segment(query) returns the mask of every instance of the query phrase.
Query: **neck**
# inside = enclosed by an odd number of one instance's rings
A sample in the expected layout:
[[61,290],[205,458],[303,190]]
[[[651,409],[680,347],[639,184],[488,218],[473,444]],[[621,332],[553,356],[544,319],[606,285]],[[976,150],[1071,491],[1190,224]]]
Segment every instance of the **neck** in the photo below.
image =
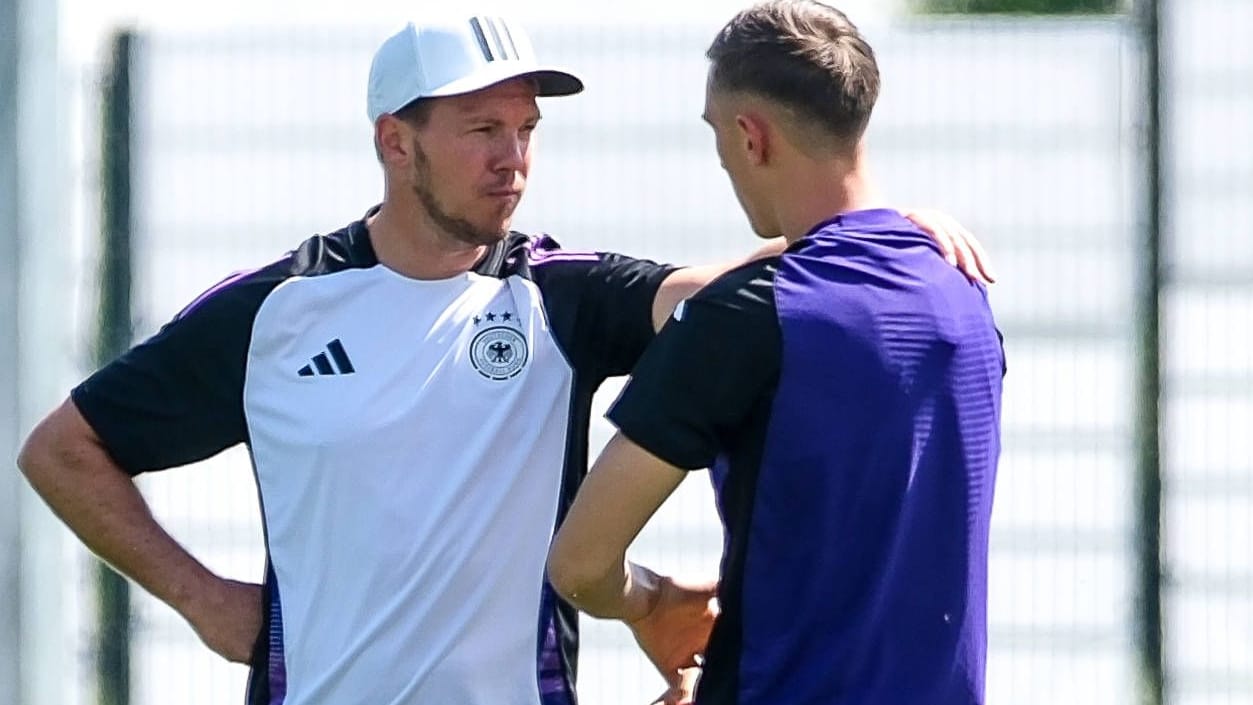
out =
[[819,161],[801,160],[781,188],[774,208],[781,233],[790,245],[808,234],[815,226],[842,213],[884,206],[878,189],[872,184],[860,145],[853,157]]
[[487,247],[467,244],[457,240],[437,226],[422,207],[411,199],[394,198],[394,194],[388,193],[379,211],[366,222],[372,245],[380,264],[406,277],[422,280],[446,279],[468,272],[483,255]]

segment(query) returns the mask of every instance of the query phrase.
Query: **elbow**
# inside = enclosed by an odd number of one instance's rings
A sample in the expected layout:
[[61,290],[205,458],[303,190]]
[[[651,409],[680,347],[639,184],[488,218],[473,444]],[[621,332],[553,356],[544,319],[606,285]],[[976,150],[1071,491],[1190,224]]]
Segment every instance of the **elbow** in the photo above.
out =
[[569,603],[579,609],[597,616],[587,598],[591,596],[610,570],[600,565],[596,558],[584,552],[572,550],[566,542],[560,541],[560,535],[550,551],[547,563],[547,573],[549,582],[556,593]]
[[31,486],[42,495],[50,489],[62,485],[81,486],[86,478],[77,472],[88,468],[98,449],[84,423],[78,420],[68,401],[39,423],[29,434],[18,453],[16,465]]
[[46,422],[36,427],[26,439],[21,448],[16,459],[17,468],[33,486],[52,463],[51,459],[54,452],[54,444],[46,427]]
[[568,602],[577,606],[575,599],[585,585],[584,581],[580,579],[580,569],[579,562],[564,549],[559,537],[554,543],[549,553],[546,567],[548,580],[555,592]]
[[67,491],[84,486],[83,478],[70,474],[71,467],[66,456],[67,450],[61,443],[57,433],[45,421],[30,434],[23,444],[16,459],[17,468],[31,488],[49,504]]

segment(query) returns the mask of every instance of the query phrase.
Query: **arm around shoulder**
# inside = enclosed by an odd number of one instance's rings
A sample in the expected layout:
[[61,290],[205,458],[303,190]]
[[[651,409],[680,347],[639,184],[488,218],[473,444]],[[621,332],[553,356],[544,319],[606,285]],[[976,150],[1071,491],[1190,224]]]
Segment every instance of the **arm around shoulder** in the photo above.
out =
[[654,301],[652,314],[655,331],[660,331],[680,302],[690,297],[714,280],[736,268],[753,262],[782,254],[788,244],[783,238],[774,238],[747,257],[718,264],[686,267],[676,270],[669,274],[658,289]]

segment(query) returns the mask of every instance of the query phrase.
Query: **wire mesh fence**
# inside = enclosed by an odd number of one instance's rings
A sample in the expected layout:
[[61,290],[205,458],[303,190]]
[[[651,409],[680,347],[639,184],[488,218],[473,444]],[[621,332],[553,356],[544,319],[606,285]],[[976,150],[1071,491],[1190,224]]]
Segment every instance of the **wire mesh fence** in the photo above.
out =
[[[1137,678],[1134,655],[1134,279],[1144,223],[1142,42],[1127,18],[913,18],[865,28],[880,57],[886,87],[870,132],[872,162],[889,195],[900,205],[940,205],[970,226],[993,252],[1001,280],[991,294],[1008,350],[1003,452],[992,535],[988,703],[1134,703]],[[1174,703],[1253,704],[1253,400],[1253,76],[1253,45],[1240,39],[1253,28],[1253,5],[1246,0],[1182,0],[1168,4],[1168,267],[1164,327],[1168,690]],[[330,231],[360,216],[382,193],[363,101],[370,52],[388,28],[363,26],[144,34],[136,63],[136,329],[146,335],[226,273],[272,260],[312,233]],[[532,184],[514,226],[549,233],[569,248],[613,250],[678,263],[700,263],[740,256],[756,246],[713,152],[713,138],[701,121],[706,45],[722,16],[706,23],[648,22],[628,26],[536,25],[530,29],[545,58],[578,69],[589,85],[582,97],[546,100]],[[158,473],[140,481],[160,520],[212,568],[240,579],[259,580],[264,564],[262,529],[247,453],[237,448],[198,466]],[[244,670],[213,658],[169,608],[137,595],[133,702],[229,702],[242,697]],[[702,477],[692,477],[641,538],[640,558],[674,572],[705,575],[715,571],[721,543],[711,496]],[[579,690],[591,705],[646,702],[661,686],[620,627],[586,620]],[[593,448],[608,438],[602,421],[593,426]],[[600,411],[617,390],[611,382],[600,396]]]
[[1253,21],[1253,3],[1236,0],[1204,0],[1170,4],[1168,46],[1171,61],[1167,81],[1173,99],[1167,114],[1167,139],[1174,167],[1168,191],[1169,274],[1164,313],[1169,332],[1165,349],[1165,389],[1169,403],[1164,435],[1167,497],[1165,520],[1169,583],[1167,647],[1178,704],[1253,703],[1253,446],[1248,429],[1253,428],[1253,237],[1253,48],[1246,38]]

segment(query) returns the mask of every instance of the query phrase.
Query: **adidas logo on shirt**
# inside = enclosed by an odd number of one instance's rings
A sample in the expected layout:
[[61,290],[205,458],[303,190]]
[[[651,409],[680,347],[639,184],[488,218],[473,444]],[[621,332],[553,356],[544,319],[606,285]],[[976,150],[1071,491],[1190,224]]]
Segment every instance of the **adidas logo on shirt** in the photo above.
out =
[[303,367],[298,371],[298,375],[304,377],[319,375],[338,375],[353,374],[355,369],[340,340],[336,339],[327,344],[325,352],[320,353],[312,358],[311,363]]

